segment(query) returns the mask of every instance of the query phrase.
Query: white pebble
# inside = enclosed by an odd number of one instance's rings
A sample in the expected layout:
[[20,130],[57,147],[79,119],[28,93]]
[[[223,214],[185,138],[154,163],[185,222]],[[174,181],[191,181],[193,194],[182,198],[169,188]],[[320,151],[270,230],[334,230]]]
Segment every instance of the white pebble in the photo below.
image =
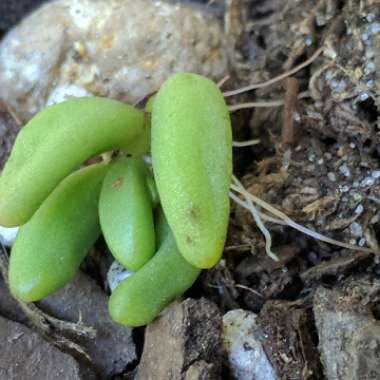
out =
[[371,24],[369,28],[370,28],[370,32],[374,34],[378,33],[379,31],[380,33],[380,24],[377,22],[375,22]]
[[355,222],[353,222],[350,226],[350,230],[352,235],[356,237],[361,237],[363,233],[363,231],[362,227],[359,223]]
[[376,15],[373,13],[368,13],[366,17],[366,18],[368,22],[372,22],[376,19]]
[[223,345],[226,357],[234,379],[241,380],[279,380],[270,362],[267,357],[260,341],[255,335],[256,323],[256,314],[240,309],[236,309],[226,313],[223,317]]
[[365,43],[369,42],[370,37],[368,33],[363,33],[362,36],[363,43],[364,41]]
[[0,226],[0,241],[3,245],[8,247],[12,246],[13,243],[16,237],[19,227],[13,227],[9,228]]
[[362,180],[360,184],[362,188],[363,187],[366,187],[373,186],[375,182],[375,179],[371,176],[372,177],[367,177]]
[[122,281],[133,274],[134,273],[128,270],[123,267],[115,260],[110,267],[107,274],[107,281],[110,288],[112,292],[119,284]]
[[67,100],[68,99],[72,97],[82,97],[91,95],[92,94],[82,87],[76,85],[72,85],[64,84],[54,88],[47,101],[46,104],[47,105],[57,104]]
[[328,179],[333,182],[337,181],[336,180],[336,177],[334,173],[333,172],[329,172],[327,175]]
[[348,167],[346,163],[345,163],[339,167],[339,171],[346,177],[350,177],[351,175],[351,171],[349,167]]
[[355,213],[359,215],[363,213],[364,209],[363,205],[361,204],[360,204],[356,207],[355,212]]

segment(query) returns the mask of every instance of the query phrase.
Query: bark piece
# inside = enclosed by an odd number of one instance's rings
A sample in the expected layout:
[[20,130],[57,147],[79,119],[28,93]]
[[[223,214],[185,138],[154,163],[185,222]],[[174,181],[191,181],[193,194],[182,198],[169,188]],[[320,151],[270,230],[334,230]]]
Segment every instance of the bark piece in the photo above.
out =
[[175,380],[214,380],[220,378],[221,360],[221,342],[222,320],[221,315],[217,307],[209,301],[203,298],[199,300],[188,299],[181,303],[174,303],[164,313],[146,328],[144,348],[137,376],[138,380],[164,380],[168,379]]
[[309,286],[318,282],[325,276],[334,277],[339,278],[339,276],[346,275],[354,268],[355,268],[359,265],[371,260],[373,256],[371,253],[363,252],[355,252],[346,256],[335,258],[325,262],[321,262],[321,263],[310,268],[300,274],[300,277],[305,284]]
[[[106,295],[95,282],[82,272],[79,272],[73,281],[65,286],[63,289],[39,302],[39,307],[47,313],[57,318],[73,322],[77,322],[81,319],[84,325],[95,327],[97,333],[96,337],[93,339],[83,337],[78,341],[90,356],[94,365],[102,377],[107,377],[122,372],[131,363],[136,359],[135,345],[132,338],[131,329],[117,324],[111,320],[108,313],[107,300]],[[71,335],[68,338],[74,339]]]
[[264,306],[258,317],[257,322],[262,331],[262,342],[269,359],[279,375],[281,373],[281,380],[290,380],[294,379],[313,380],[321,379],[322,370],[318,352],[313,340],[312,334],[314,327],[311,310],[305,306],[302,302],[274,301],[268,301]]
[[60,351],[56,348],[42,339],[40,336],[21,324],[0,317],[0,378],[10,380],[29,380],[33,379],[44,380],[58,379],[65,380],[78,380],[82,379],[78,363],[70,356]]

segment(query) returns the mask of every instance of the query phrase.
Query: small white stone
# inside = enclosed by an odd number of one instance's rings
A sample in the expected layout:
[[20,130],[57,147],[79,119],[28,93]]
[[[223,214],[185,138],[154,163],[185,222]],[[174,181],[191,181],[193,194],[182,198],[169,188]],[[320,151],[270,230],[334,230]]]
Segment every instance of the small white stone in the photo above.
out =
[[328,179],[333,182],[337,181],[336,180],[336,176],[335,173],[331,172],[330,171],[327,175]]
[[327,70],[325,75],[325,79],[328,81],[330,81],[334,76],[333,72],[331,70]]
[[363,213],[364,209],[363,205],[361,204],[360,204],[356,207],[355,212],[355,213],[359,215]]
[[349,167],[348,167],[346,163],[345,163],[339,167],[339,171],[346,177],[350,177],[351,175],[351,171]]
[[332,59],[336,59],[337,55],[337,52],[331,47],[329,47],[324,50],[324,55],[329,58]]
[[376,179],[380,178],[380,170],[374,170],[371,175],[372,177]]
[[8,247],[12,246],[13,243],[16,237],[19,227],[11,227],[9,228],[0,226],[0,240],[3,245]]
[[380,31],[380,23],[376,22],[375,22],[373,23],[369,26],[369,28],[371,33],[374,34],[379,33]]
[[376,15],[373,13],[368,13],[366,17],[366,18],[368,22],[372,22],[376,19]]
[[350,230],[352,235],[356,237],[361,237],[363,233],[363,231],[362,227],[359,223],[355,222],[353,222],[350,226]]
[[305,39],[305,42],[306,46],[311,46],[313,42],[313,38],[311,36],[307,36]]
[[371,177],[367,177],[362,180],[360,184],[361,187],[368,187],[373,186],[375,182],[375,177],[374,179],[371,175]]
[[365,32],[365,33],[362,34],[362,38],[363,42],[368,43],[370,38],[369,34]]
[[[376,71],[376,66],[374,62],[370,62],[366,64],[364,71],[365,75],[368,75],[375,71]],[[366,99],[363,100],[365,100],[369,98],[369,96],[370,95],[366,94],[367,95]]]
[[256,314],[240,309],[236,309],[226,313],[223,317],[223,345],[226,357],[229,363],[230,369],[234,378],[238,380],[278,380],[276,373],[267,357],[265,352],[259,339],[255,337],[256,321]]
[[46,105],[50,105],[60,103],[72,97],[79,97],[90,96],[91,94],[85,88],[75,85],[62,84],[62,85],[55,87],[47,100]]
[[110,290],[113,291],[119,284],[121,282],[128,277],[134,274],[133,273],[133,272],[128,270],[123,267],[115,260],[110,267],[107,274],[107,280]]

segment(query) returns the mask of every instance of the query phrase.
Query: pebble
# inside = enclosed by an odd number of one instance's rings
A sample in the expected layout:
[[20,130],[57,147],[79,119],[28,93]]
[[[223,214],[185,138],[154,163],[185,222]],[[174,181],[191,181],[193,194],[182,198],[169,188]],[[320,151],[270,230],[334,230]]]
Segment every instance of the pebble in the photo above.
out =
[[112,291],[118,286],[120,282],[129,277],[134,273],[130,271],[129,271],[123,267],[115,260],[110,267],[107,274],[107,282],[110,289]]
[[363,213],[364,209],[363,205],[361,204],[360,204],[356,207],[355,212],[355,213],[359,215]]
[[241,380],[277,380],[278,378],[265,352],[259,339],[255,337],[256,321],[256,314],[240,309],[237,309],[227,312],[223,317],[223,345],[230,369],[234,379]]
[[357,222],[353,222],[350,226],[350,230],[352,235],[356,237],[361,237],[363,234],[363,230],[362,226],[358,223]]
[[0,226],[0,243],[7,247],[11,247],[16,238],[16,237],[19,227],[11,227],[9,228]]
[[350,177],[351,175],[351,171],[349,167],[348,167],[346,163],[345,163],[339,167],[339,171],[346,177]]
[[371,176],[369,176],[365,178],[361,181],[360,186],[362,187],[366,187],[373,186],[375,182],[375,179]]
[[333,182],[337,181],[336,180],[336,176],[335,173],[331,172],[330,171],[327,175],[328,179]]

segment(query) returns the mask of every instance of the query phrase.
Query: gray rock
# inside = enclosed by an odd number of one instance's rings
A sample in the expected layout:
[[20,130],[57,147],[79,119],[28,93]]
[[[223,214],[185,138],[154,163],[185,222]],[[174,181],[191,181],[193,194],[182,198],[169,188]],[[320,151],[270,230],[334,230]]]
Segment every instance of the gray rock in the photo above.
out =
[[356,379],[365,380],[380,379],[380,324],[374,321],[370,323],[354,332],[351,345],[353,361],[352,363],[353,375]]
[[224,36],[218,21],[212,16],[194,7],[149,0],[56,0],[46,4],[25,19],[3,39],[0,45],[0,96],[7,100],[24,120],[28,119],[46,104],[58,102],[68,96],[80,96],[91,94],[115,98],[133,103],[157,90],[163,81],[171,74],[178,71],[192,71],[218,79],[226,74],[227,61]]
[[165,312],[146,328],[144,348],[137,375],[138,380],[153,380],[164,379],[181,380],[185,379],[192,380],[214,380],[220,378],[222,346],[221,342],[222,320],[219,310],[214,304],[205,299],[195,300],[189,299],[181,303],[173,303]]
[[380,326],[371,313],[370,307],[364,304],[356,297],[339,290],[329,290],[319,287],[314,298],[314,315],[319,337],[319,348],[326,378],[330,380],[365,380],[380,378]]
[[0,273],[0,315],[18,322],[25,324],[29,321],[28,320],[18,303],[11,295],[8,288],[3,280],[3,279]]
[[22,325],[0,317],[0,378],[10,380],[30,380],[34,379],[43,380],[51,380],[55,379],[64,380],[77,380],[81,379],[78,363],[70,356],[60,351],[56,348],[42,339],[39,335]]
[[39,302],[39,307],[48,314],[60,319],[73,322],[77,322],[81,319],[85,325],[94,327],[97,331],[97,335],[95,339],[86,338],[82,338],[79,342],[85,349],[90,356],[96,368],[102,377],[107,377],[121,372],[126,368],[129,363],[133,362],[136,358],[135,346],[131,334],[131,329],[114,323],[110,318],[108,313],[107,300],[106,295],[95,282],[86,275],[81,272],[79,272],[74,280],[70,283],[66,285],[63,289]]

